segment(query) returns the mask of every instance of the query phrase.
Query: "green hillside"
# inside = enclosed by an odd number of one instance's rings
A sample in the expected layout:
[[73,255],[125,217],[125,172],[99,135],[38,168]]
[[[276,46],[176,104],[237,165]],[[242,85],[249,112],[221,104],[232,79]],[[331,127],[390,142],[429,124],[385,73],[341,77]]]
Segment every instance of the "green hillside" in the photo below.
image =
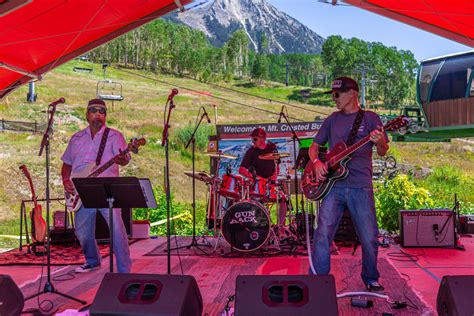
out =
[[[130,175],[150,178],[154,186],[162,186],[165,161],[161,138],[164,104],[172,88],[179,88],[179,93],[175,98],[176,107],[173,111],[171,122],[170,183],[175,201],[180,202],[189,210],[192,193],[191,179],[182,172],[191,169],[190,152],[183,149],[178,136],[186,133],[187,125],[193,125],[200,106],[205,106],[213,119],[213,105],[217,106],[217,123],[243,123],[276,122],[282,104],[274,101],[288,102],[288,98],[298,92],[302,87],[288,87],[275,83],[258,86],[244,82],[218,83],[231,89],[226,89],[189,79],[148,73],[131,70],[123,71],[112,68],[107,71],[107,77],[123,84],[124,102],[116,102],[113,109],[109,101],[108,125],[122,131],[127,139],[136,136],[144,136],[149,142],[123,171],[122,175]],[[26,103],[27,86],[22,87],[0,101],[0,117],[6,120],[46,122],[46,105],[60,97],[66,98],[66,104],[58,106],[51,148],[51,169],[52,197],[62,197],[62,186],[60,178],[61,156],[71,135],[86,126],[85,115],[85,105],[88,100],[95,97],[97,80],[102,80],[102,65],[75,60],[58,68],[46,75],[44,79],[36,85],[38,100],[33,104]],[[32,176],[38,196],[43,197],[45,184],[44,157],[37,157],[42,135],[20,132],[0,132],[0,175],[3,180],[0,184],[0,234],[19,234],[18,220],[21,200],[31,198],[27,180],[18,168],[22,164],[26,164]],[[471,144],[458,141],[452,143],[416,144],[392,144],[392,151],[400,161],[420,167],[434,168],[438,166],[453,165],[461,166],[463,175],[471,179],[474,172],[474,157]],[[292,101],[288,108],[290,116],[299,120],[312,121],[317,116],[325,116],[333,111],[333,107],[309,105]],[[201,153],[206,149],[202,145],[197,156],[197,170],[209,170],[209,158]],[[206,186],[198,181],[197,192],[198,200],[204,205],[206,198]],[[92,73],[78,73],[73,71],[73,66],[94,68]],[[203,140],[215,129],[204,125],[200,136]],[[60,209],[60,205],[54,205],[54,209]],[[258,95],[262,98],[253,97],[249,94]],[[231,90],[242,90],[244,94]]]

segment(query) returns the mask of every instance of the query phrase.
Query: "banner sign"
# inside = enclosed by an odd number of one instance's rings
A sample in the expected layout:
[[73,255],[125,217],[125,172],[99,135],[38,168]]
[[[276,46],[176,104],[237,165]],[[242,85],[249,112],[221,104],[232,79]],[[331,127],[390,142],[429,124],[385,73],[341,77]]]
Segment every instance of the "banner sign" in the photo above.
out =
[[[288,124],[284,123],[262,123],[260,124],[250,124],[228,125],[217,125],[217,135],[219,139],[235,139],[244,138],[249,139],[249,134],[256,128],[261,128],[265,130],[267,134],[267,138],[292,138],[291,130]],[[291,126],[299,138],[313,138],[316,133],[319,129],[323,121],[316,121],[314,122],[296,122],[291,124]]]
[[[218,174],[221,176],[226,173],[238,174],[238,170],[241,162],[246,152],[252,145],[250,137],[251,132],[256,128],[261,128],[265,130],[267,134],[267,142],[270,141],[276,145],[278,152],[283,153],[290,153],[289,157],[281,159],[278,178],[282,179],[288,176],[294,176],[294,147],[292,135],[290,127],[285,123],[262,123],[260,124],[220,125],[216,125],[218,142],[217,147],[218,151],[238,157],[237,159],[221,159],[218,166],[219,170]],[[308,147],[321,125],[322,121],[314,122],[298,122],[291,125],[293,129],[302,142],[302,147]],[[296,140],[296,155],[297,157],[300,145]]]

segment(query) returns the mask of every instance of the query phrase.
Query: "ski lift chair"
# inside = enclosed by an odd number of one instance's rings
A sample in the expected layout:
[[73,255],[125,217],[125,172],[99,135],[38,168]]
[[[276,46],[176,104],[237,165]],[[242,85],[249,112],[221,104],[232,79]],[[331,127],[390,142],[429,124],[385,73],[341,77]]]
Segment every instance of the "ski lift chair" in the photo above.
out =
[[73,66],[73,71],[76,72],[80,72],[89,73],[93,71],[93,69],[91,68],[79,67],[75,66],[74,68]]
[[122,94],[122,84],[119,82],[113,81],[109,79],[106,79],[106,69],[108,65],[104,63],[102,66],[103,68],[103,73],[104,79],[97,82],[96,91],[96,96],[100,99],[106,101],[112,101],[112,110],[114,107],[114,101],[123,101],[124,98]]

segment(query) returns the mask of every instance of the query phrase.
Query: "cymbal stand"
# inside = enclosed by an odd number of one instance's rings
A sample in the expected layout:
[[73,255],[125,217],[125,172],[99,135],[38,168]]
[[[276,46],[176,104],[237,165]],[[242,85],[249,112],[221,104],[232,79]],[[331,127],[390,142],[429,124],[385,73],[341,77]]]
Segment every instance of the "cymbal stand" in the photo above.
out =
[[[208,244],[199,244],[196,239],[196,208],[195,189],[196,185],[195,184],[195,135],[202,121],[207,114],[203,106],[198,110],[204,109],[202,115],[201,115],[189,140],[185,147],[186,150],[192,143],[192,175],[193,173],[192,182],[192,200],[193,198],[192,207],[193,211],[192,214],[193,220],[192,239],[190,244],[176,247],[169,250],[175,250],[185,248],[189,249],[192,247],[198,248],[201,252],[207,256],[209,254],[199,247],[204,246],[211,246]],[[209,117],[208,122],[210,123]]]
[[214,248],[213,253],[216,253],[218,246],[221,250],[222,254],[224,251],[221,246],[221,239],[223,238],[222,233],[222,217],[220,213],[222,205],[221,204],[221,200],[219,192],[220,183],[219,182],[219,173],[221,162],[221,158],[217,156],[217,164],[215,172],[214,172],[212,184],[210,186],[210,194],[213,198],[213,202],[211,207],[215,208],[214,209],[214,223],[213,227],[214,233],[214,238],[217,238]]
[[[301,142],[288,119],[288,115],[284,113],[283,108],[282,109],[281,114],[284,119],[289,127],[292,134],[293,147],[294,165],[294,171],[295,179],[294,177],[295,195],[295,214],[299,214],[299,208],[298,197],[299,193],[298,184],[298,165],[297,158],[296,143],[297,141],[300,146]],[[304,206],[301,211],[303,212],[302,217],[305,218],[304,210]],[[286,109],[286,106],[283,107]]]

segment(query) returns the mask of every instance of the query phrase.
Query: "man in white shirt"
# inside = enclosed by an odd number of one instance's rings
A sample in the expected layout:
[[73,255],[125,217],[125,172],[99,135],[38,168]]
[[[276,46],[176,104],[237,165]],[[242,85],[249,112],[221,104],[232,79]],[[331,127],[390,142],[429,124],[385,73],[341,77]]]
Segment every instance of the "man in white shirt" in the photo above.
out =
[[[119,177],[119,165],[123,166],[127,165],[130,159],[130,155],[120,153],[128,147],[123,135],[118,130],[106,128],[106,120],[107,108],[105,102],[99,99],[93,99],[88,102],[86,117],[90,126],[72,135],[66,150],[61,158],[63,162],[61,173],[64,189],[70,193],[76,193],[71,178],[71,174],[78,174],[92,164],[99,166],[110,160],[115,156],[120,155],[115,159],[116,163],[99,175],[99,177]],[[75,233],[82,247],[87,262],[75,271],[80,273],[92,271],[99,268],[101,264],[101,256],[95,238],[95,226],[96,212],[99,211],[108,223],[109,219],[109,208],[99,209],[86,208],[82,205],[75,215]],[[131,272],[131,263],[126,230],[121,215],[121,209],[113,209],[113,246],[118,272]],[[98,151],[102,151],[101,156]]]

